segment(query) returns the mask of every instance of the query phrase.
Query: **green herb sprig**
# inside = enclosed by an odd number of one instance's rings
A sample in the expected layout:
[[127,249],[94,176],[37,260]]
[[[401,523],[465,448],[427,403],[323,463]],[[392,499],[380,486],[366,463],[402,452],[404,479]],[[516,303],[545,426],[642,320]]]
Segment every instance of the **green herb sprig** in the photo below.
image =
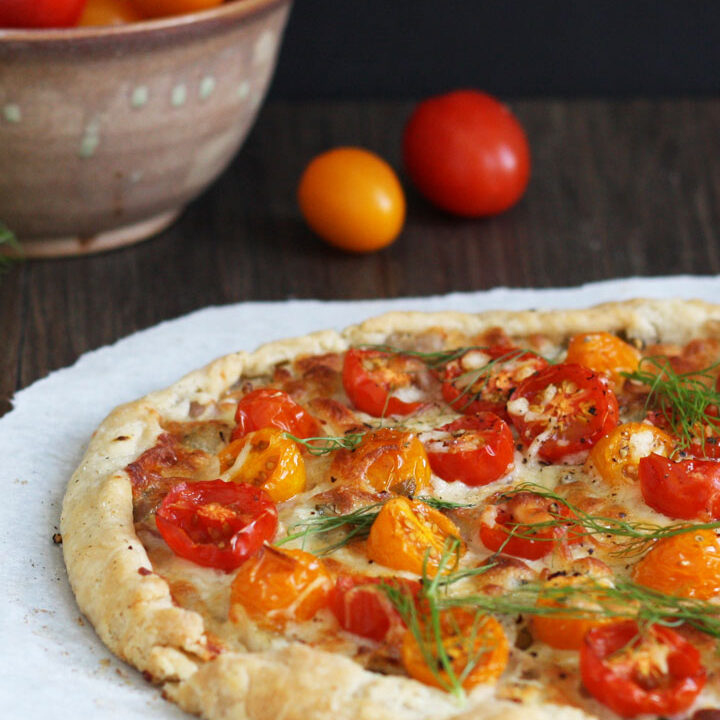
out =
[[473,575],[481,575],[493,566],[492,560],[477,568],[447,571],[456,554],[456,547],[446,545],[435,576],[429,577],[425,562],[417,601],[408,591],[389,584],[380,585],[412,633],[430,670],[441,686],[461,700],[464,696],[462,684],[487,648],[471,653],[476,639],[468,637],[466,647],[468,658],[467,666],[456,674],[445,649],[441,621],[442,613],[453,608],[462,608],[475,612],[475,627],[483,615],[515,616],[522,615],[571,617],[581,619],[634,619],[641,628],[653,624],[675,627],[685,623],[714,638],[720,639],[720,605],[703,600],[669,595],[627,580],[610,583],[581,578],[581,582],[558,585],[533,581],[508,590],[501,595],[469,594],[450,595],[451,587]]
[[11,256],[5,253],[0,249],[0,274],[6,273],[14,263],[18,262],[22,257],[22,249],[16,236],[5,224],[0,221],[0,246],[5,245],[15,251],[18,256]]
[[320,436],[305,438],[300,438],[288,432],[283,432],[284,437],[293,441],[301,445],[307,450],[309,454],[316,456],[322,456],[330,453],[336,450],[343,449],[353,450],[361,443],[366,433],[351,433],[341,436]]
[[574,537],[586,537],[602,536],[622,538],[629,540],[613,552],[613,556],[628,557],[643,554],[655,543],[662,539],[705,529],[715,530],[720,528],[720,521],[701,523],[673,523],[665,526],[654,523],[625,520],[611,517],[592,515],[584,511],[561,496],[534,483],[523,483],[501,495],[508,498],[522,492],[530,492],[564,506],[570,511],[570,515],[554,514],[550,510],[552,520],[537,523],[509,525],[510,535],[517,537],[543,541],[555,541],[552,537],[543,538],[537,535],[538,530],[560,527],[567,528]]
[[[372,525],[386,501],[382,501],[361,507],[353,512],[342,515],[321,515],[302,521],[291,526],[289,534],[274,543],[280,545],[302,538],[303,548],[311,536],[326,539],[330,535],[340,530],[344,534],[337,540],[325,546],[318,553],[322,555],[326,555],[348,545],[353,541],[367,538]],[[426,496],[418,496],[417,499],[436,509],[443,510],[449,510],[462,508],[471,506],[441,500]]]
[[[451,564],[456,565],[459,546],[458,539],[449,539],[446,543],[433,577],[428,574],[429,551],[425,557],[420,591],[416,600],[407,590],[396,585],[381,583],[379,587],[384,591],[414,637],[423,659],[440,686],[462,702],[465,697],[463,684],[484,654],[492,648],[483,641],[478,643],[481,617],[485,614],[480,608],[476,609],[471,628],[462,630],[457,625],[454,629],[454,636],[461,644],[461,648],[467,659],[464,666],[456,670],[444,636],[442,619],[443,601],[448,585],[471,575],[477,575],[487,571],[492,564],[472,569],[449,571]],[[452,626],[453,618],[449,617],[446,621]]]
[[668,358],[664,356],[653,356],[642,359],[637,370],[631,373],[622,373],[626,378],[650,387],[645,406],[645,410],[654,408],[660,411],[680,440],[680,449],[686,449],[699,440],[704,449],[706,437],[706,428],[712,433],[720,434],[720,418],[716,414],[720,405],[720,392],[715,389],[716,374],[712,372],[720,363],[716,363],[706,368],[686,373],[678,373],[672,368]]
[[362,349],[374,350],[393,355],[417,358],[427,365],[432,368],[438,368],[452,361],[461,357],[468,352],[474,350],[484,351],[488,350],[488,346],[467,346],[446,350],[430,352],[424,352],[409,350],[405,350],[389,345],[360,345]]

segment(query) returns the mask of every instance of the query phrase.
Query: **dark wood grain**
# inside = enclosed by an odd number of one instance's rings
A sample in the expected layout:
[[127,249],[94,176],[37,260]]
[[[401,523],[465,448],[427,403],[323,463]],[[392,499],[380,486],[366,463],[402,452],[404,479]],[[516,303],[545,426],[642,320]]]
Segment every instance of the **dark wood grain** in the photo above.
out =
[[506,215],[486,220],[459,220],[433,210],[408,187],[408,218],[402,237],[385,252],[358,258],[326,247],[304,226],[295,203],[296,182],[306,162],[315,154],[334,145],[349,144],[372,148],[400,169],[401,134],[412,104],[391,102],[315,103],[272,103],[264,109],[243,150],[216,184],[187,209],[179,222],[157,238],[120,251],[87,258],[23,263],[0,280],[0,414],[15,391],[54,369],[73,363],[80,354],[140,329],[210,304],[294,297],[340,299],[436,294],[483,289],[498,285],[543,287],[573,285],[617,276],[720,272],[720,99],[697,101],[533,101],[512,103],[530,137],[534,161],[532,182],[523,201]]

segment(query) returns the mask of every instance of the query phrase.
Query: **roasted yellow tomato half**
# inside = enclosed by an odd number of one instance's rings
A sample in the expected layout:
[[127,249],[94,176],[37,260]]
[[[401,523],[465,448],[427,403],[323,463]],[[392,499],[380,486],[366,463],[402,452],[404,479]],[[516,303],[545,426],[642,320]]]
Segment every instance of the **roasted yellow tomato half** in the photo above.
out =
[[[531,616],[532,633],[534,638],[554,648],[566,650],[579,650],[588,631],[601,625],[616,621],[618,618],[603,618],[599,616],[594,617],[592,613],[601,607],[592,600],[594,585],[601,580],[588,577],[557,576],[546,583],[537,602],[538,608],[569,608],[567,613],[545,614],[539,613]],[[583,611],[587,611],[587,617],[582,616]]]
[[586,468],[596,470],[607,484],[617,486],[638,483],[638,465],[641,459],[655,453],[666,457],[671,454],[675,446],[675,441],[669,434],[657,427],[648,423],[631,422],[619,425],[606,436],[598,441],[591,450],[586,461]]
[[626,379],[622,374],[623,372],[632,373],[637,369],[641,356],[640,352],[636,348],[610,333],[603,332],[577,334],[572,337],[569,343],[565,363],[577,363],[607,376],[613,389],[616,393],[620,391],[625,383]]
[[[463,608],[454,608],[440,613],[440,636],[430,627],[421,624],[417,631],[423,635],[420,639],[408,629],[403,638],[401,653],[403,664],[410,676],[419,681],[432,686],[448,689],[452,686],[450,672],[457,678],[462,678],[462,687],[467,690],[481,683],[489,683],[497,680],[506,667],[509,654],[508,641],[500,624],[493,616],[482,615]],[[448,660],[449,668],[444,665],[439,652],[441,646]]]
[[663,593],[676,596],[709,600],[720,595],[720,540],[713,530],[701,529],[661,539],[635,566],[633,577],[635,582]]
[[414,496],[429,486],[431,475],[430,464],[423,445],[414,433],[387,428],[367,433],[358,447],[352,450],[337,450],[329,474],[346,485],[377,492],[388,491],[403,495]]
[[[460,531],[452,521],[440,512],[419,501],[412,501],[402,496],[390,500],[383,506],[371,527],[367,545],[368,558],[387,567],[422,574],[424,567],[429,575],[435,575],[444,552],[454,545],[458,555],[464,552],[465,546],[460,540]],[[447,570],[454,568],[454,559],[443,569]]]
[[221,471],[232,481],[248,483],[264,489],[275,503],[285,501],[304,490],[306,481],[305,465],[300,451],[296,443],[285,436],[280,429],[267,427],[250,433],[241,438],[230,443],[219,455]]
[[282,550],[267,545],[260,553],[245,562],[240,568],[232,584],[230,603],[230,619],[234,622],[240,622],[243,609],[248,617],[264,627],[281,630],[288,622],[301,622],[309,620],[322,608],[327,606],[334,583],[328,570],[320,559],[307,552],[297,549]]

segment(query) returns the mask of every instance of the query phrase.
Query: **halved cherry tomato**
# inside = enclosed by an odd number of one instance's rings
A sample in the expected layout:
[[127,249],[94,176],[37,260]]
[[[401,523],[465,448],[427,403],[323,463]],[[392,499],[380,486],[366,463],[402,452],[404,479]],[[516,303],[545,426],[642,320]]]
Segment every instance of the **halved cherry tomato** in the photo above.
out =
[[580,667],[583,684],[594,697],[622,717],[630,718],[641,714],[676,715],[688,709],[705,685],[706,673],[697,650],[674,629],[657,625],[641,629],[635,621],[623,621],[592,629],[586,636],[580,652]]
[[298,189],[298,201],[303,216],[310,227],[327,243],[349,252],[364,253],[378,250],[392,243],[402,230],[405,218],[405,197],[400,183],[393,169],[379,156],[362,148],[340,147],[320,154],[311,161],[303,172]]
[[452,521],[440,512],[419,501],[411,501],[404,497],[398,497],[390,500],[383,506],[371,527],[367,545],[368,558],[385,566],[398,570],[404,570],[421,575],[425,564],[429,575],[436,574],[441,556],[449,541],[454,538],[460,542],[458,552],[463,553],[466,547],[460,540],[460,531]]
[[469,414],[486,411],[492,412],[507,420],[506,403],[518,385],[536,372],[547,367],[548,363],[544,358],[534,353],[503,345],[496,345],[487,348],[470,350],[460,357],[446,364],[441,374],[443,380],[442,393],[445,400],[458,412]]
[[146,17],[160,17],[194,12],[214,7],[221,4],[224,0],[132,0],[132,3],[141,14]]
[[572,610],[588,610],[588,618],[572,614],[538,614],[530,616],[533,638],[555,648],[566,650],[579,650],[588,631],[596,627],[616,621],[610,618],[598,616],[592,617],[592,610],[597,608],[592,599],[596,580],[590,577],[558,576],[545,583],[544,587],[551,591],[544,597],[542,592],[536,604],[540,607],[568,608],[569,604],[565,599],[556,599],[552,597],[552,590],[565,588],[569,586],[578,592],[572,594]]
[[488,411],[462,417],[434,431],[424,444],[432,470],[440,477],[448,482],[460,481],[469,486],[485,485],[494,481],[507,474],[512,467],[514,455],[514,441],[508,425],[498,416]]
[[[692,439],[687,452],[696,457],[703,458],[720,459],[720,419],[717,408],[709,405],[706,409],[708,423],[698,423],[690,432]],[[646,421],[664,430],[668,433],[675,433],[672,421],[672,411],[669,409],[670,417],[666,416],[664,410],[652,410],[647,413]]]
[[0,28],[50,28],[69,27],[75,25],[80,17],[86,0],[1,0],[0,5]]
[[132,22],[139,22],[145,18],[138,12],[130,0],[88,0],[78,23],[81,26],[98,26],[122,24]]
[[699,529],[659,540],[648,553],[643,556],[634,568],[633,579],[639,584],[669,595],[707,600],[717,597],[720,593],[720,539],[712,529]]
[[232,583],[230,602],[230,619],[237,623],[241,617],[240,606],[249,617],[263,627],[278,629],[284,627],[287,622],[301,622],[309,620],[321,609],[327,606],[333,583],[331,575],[320,559],[300,549],[283,550],[267,545],[261,552],[242,565]]
[[576,334],[571,338],[567,350],[566,363],[580,364],[596,372],[607,376],[614,391],[618,393],[626,382],[623,372],[631,373],[637,370],[641,355],[637,349],[616,336],[606,332]]
[[232,435],[232,440],[236,440],[250,432],[269,427],[275,427],[302,439],[320,435],[321,431],[318,423],[304,408],[297,403],[284,391],[272,388],[260,388],[249,393],[239,400],[235,416],[236,426]]
[[429,486],[431,475],[431,468],[424,448],[417,436],[413,433],[388,428],[366,433],[359,445],[352,450],[344,449],[336,451],[329,472],[330,476],[341,481],[343,485],[364,488],[375,492],[389,491],[400,494],[413,496]]
[[618,425],[606,436],[600,439],[591,449],[586,462],[586,468],[594,468],[608,485],[617,486],[638,483],[638,467],[641,459],[653,453],[664,456],[670,455],[676,446],[675,440],[661,429],[648,423],[631,422]]
[[641,490],[646,503],[655,510],[672,518],[691,519],[720,519],[720,462],[716,460],[687,459],[675,462],[654,453],[639,461],[639,475]]
[[250,433],[242,438],[232,441],[218,456],[222,473],[228,473],[229,479],[235,482],[239,481],[263,488],[276,503],[285,501],[304,490],[306,481],[305,465],[301,454],[295,442],[285,437],[282,431],[275,428],[268,427]]
[[370,349],[366,350],[352,348],[345,355],[342,375],[344,388],[353,405],[360,410],[376,417],[385,417],[391,415],[406,415],[418,410],[426,401],[426,392],[431,380],[430,371],[422,361],[412,357]]
[[412,597],[416,597],[420,589],[420,583],[400,578],[339,574],[335,586],[329,597],[329,606],[342,628],[350,633],[378,641],[384,640],[390,631],[405,627],[400,615],[391,602],[386,593],[378,586],[385,584],[394,587]]
[[278,523],[277,511],[273,502],[264,490],[242,483],[230,483],[219,480],[178,484],[168,492],[157,511],[156,518],[157,527],[164,540],[176,554],[197,564],[230,572],[238,567],[261,548],[263,543],[274,538]]
[[530,174],[530,151],[523,128],[508,108],[490,95],[473,90],[460,90],[430,98],[418,104],[407,124],[403,136],[404,161],[409,176],[422,195],[442,209],[462,216],[475,217],[501,213],[516,203],[524,193]]
[[605,378],[582,366],[574,364],[559,364],[540,371],[520,384],[508,401],[508,412],[525,445],[530,446],[537,437],[539,444],[536,452],[540,458],[550,462],[571,461],[590,450],[592,446],[618,424],[619,412],[617,401]]
[[[438,640],[431,627],[423,626],[419,627],[424,636],[423,648],[412,631],[406,630],[402,645],[402,658],[404,667],[411,677],[428,685],[449,689],[451,685],[448,672],[442,667],[438,651],[440,641],[448,658],[455,677],[462,677],[469,662],[474,662],[474,666],[462,680],[462,687],[467,690],[481,683],[491,683],[498,679],[506,667],[509,655],[509,645],[501,625],[494,617],[473,612],[464,608],[453,608],[440,613],[440,639]],[[432,668],[428,665],[427,650],[431,653]]]
[[[508,496],[499,495],[496,502],[487,506],[481,515],[480,538],[484,546],[492,551],[533,560],[547,556],[558,543],[577,543],[582,539],[580,534],[572,530],[563,520],[573,516],[567,505],[531,492],[522,491]],[[553,523],[543,527],[532,527],[546,523]]]

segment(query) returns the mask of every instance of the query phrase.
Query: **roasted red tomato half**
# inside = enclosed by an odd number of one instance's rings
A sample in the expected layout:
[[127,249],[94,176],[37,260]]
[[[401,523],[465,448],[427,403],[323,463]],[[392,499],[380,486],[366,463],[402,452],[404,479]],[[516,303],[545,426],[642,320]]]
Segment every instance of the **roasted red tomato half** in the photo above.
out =
[[442,393],[445,400],[458,412],[470,414],[486,411],[493,412],[507,420],[506,404],[510,396],[520,383],[538,371],[548,367],[548,361],[534,353],[506,346],[499,345],[483,349],[472,349],[460,357],[447,363],[442,373],[443,384]]
[[277,428],[300,438],[314,437],[322,434],[318,422],[300,405],[282,390],[270,388],[262,388],[250,392],[239,401],[235,416],[236,426],[232,435],[233,441],[251,432],[270,427]]
[[699,652],[678,633],[670,628],[657,625],[641,630],[633,620],[598,626],[587,633],[580,654],[580,667],[583,684],[595,698],[623,717],[634,717],[641,714],[674,715],[688,710],[706,682],[706,673],[701,663]]
[[[696,457],[701,458],[720,459],[720,420],[717,416],[718,411],[714,406],[710,406],[705,409],[709,422],[702,425],[698,424],[692,431],[693,438],[688,451]],[[646,421],[672,434],[676,433],[672,421],[672,413],[669,418],[663,410],[652,410],[647,413]]]
[[412,597],[416,597],[420,589],[420,582],[390,577],[386,578],[345,574],[340,574],[330,595],[329,606],[342,628],[348,632],[380,642],[384,639],[392,628],[404,628],[404,624],[399,614],[380,585],[387,584]]
[[237,568],[247,559],[259,551],[263,544],[273,538],[277,530],[278,516],[276,508],[266,491],[248,484],[214,480],[210,481],[178,484],[168,492],[157,511],[156,518],[157,527],[164,540],[176,554],[199,565],[211,567],[229,572]]
[[375,417],[383,417],[391,415],[407,415],[419,409],[427,400],[427,392],[433,381],[432,374],[427,366],[418,358],[371,349],[350,349],[345,356],[342,377],[345,390],[351,401],[356,408]]
[[595,443],[618,424],[619,412],[617,400],[604,377],[580,365],[574,364],[561,364],[547,367],[521,383],[512,395],[508,403],[508,413],[524,445],[529,447],[537,437],[539,445],[536,449],[538,457],[549,462],[581,460],[580,456],[590,450]]
[[460,481],[469,486],[475,486],[488,484],[506,475],[512,466],[514,454],[514,441],[509,427],[505,421],[490,411],[471,415],[467,415],[441,427],[432,433],[430,438],[423,442],[433,472],[441,478],[449,482]]
[[646,503],[655,510],[672,518],[693,519],[720,518],[720,461],[714,460],[688,459],[676,462],[658,454],[654,453],[639,460],[638,473],[642,493]]
[[503,495],[497,496],[497,502],[486,507],[481,516],[480,539],[489,550],[527,559],[539,559],[550,553],[558,543],[576,543],[582,539],[581,535],[573,531],[570,521],[572,514],[567,506],[552,499],[530,492],[519,492],[508,496]]
[[0,0],[0,28],[53,28],[74,26],[78,21],[87,0]]

